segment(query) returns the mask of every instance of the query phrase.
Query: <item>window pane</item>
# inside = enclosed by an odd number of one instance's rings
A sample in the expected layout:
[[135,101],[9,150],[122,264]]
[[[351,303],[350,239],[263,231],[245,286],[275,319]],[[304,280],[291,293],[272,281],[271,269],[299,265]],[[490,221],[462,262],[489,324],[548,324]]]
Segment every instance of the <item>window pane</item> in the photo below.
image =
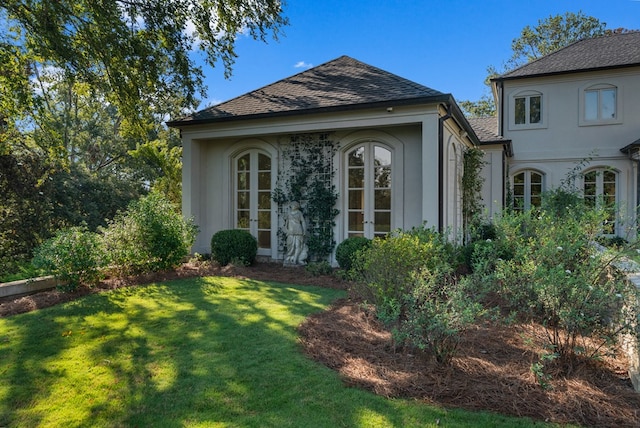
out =
[[525,103],[526,99],[524,98],[516,98],[515,101],[515,123],[518,124],[525,124],[526,114],[525,107]]
[[601,119],[611,119],[616,117],[616,89],[606,89],[600,91],[601,111]]
[[391,167],[375,167],[375,188],[389,188],[391,185]]
[[258,231],[258,247],[261,248],[270,248],[271,246],[271,232],[269,231]]
[[376,212],[374,216],[374,229],[375,233],[382,232],[387,233],[391,231],[391,212]]
[[374,149],[375,166],[391,166],[391,152],[385,148],[376,146]]
[[261,229],[269,229],[271,225],[271,212],[269,211],[259,211],[258,214],[258,228]]
[[247,154],[238,159],[237,164],[237,170],[240,171],[248,171],[250,168],[250,156],[251,155]]
[[259,172],[258,175],[258,187],[260,190],[271,189],[271,173],[269,172]]
[[249,227],[249,220],[250,216],[249,215],[249,211],[238,211],[237,214],[237,223],[236,227],[240,229],[248,229]]
[[534,184],[542,184],[542,175],[534,172],[531,172],[531,183]]
[[262,171],[270,171],[271,169],[271,158],[263,154],[259,154],[258,159],[258,169]]
[[391,210],[391,192],[387,189],[382,190],[375,190],[375,197],[374,208],[377,210],[381,209],[386,210]]
[[271,207],[271,193],[269,192],[259,192],[258,195],[258,209],[270,209]]
[[247,190],[249,189],[250,177],[250,173],[248,172],[239,172],[238,175],[238,182],[237,186],[238,190]]
[[364,188],[364,168],[350,168],[349,171],[349,188]]
[[360,210],[364,209],[364,190],[349,190],[349,194],[348,209],[353,210],[351,209]]
[[585,104],[584,109],[585,113],[585,120],[589,121],[590,120],[598,120],[598,91],[585,91]]
[[530,123],[540,123],[541,119],[541,96],[531,96],[530,99]]
[[240,209],[249,209],[249,192],[237,192],[237,208]]
[[364,229],[364,220],[363,213],[359,212],[349,212],[349,230],[352,231],[363,231]]
[[350,152],[348,156],[348,166],[364,166],[364,147],[360,147]]

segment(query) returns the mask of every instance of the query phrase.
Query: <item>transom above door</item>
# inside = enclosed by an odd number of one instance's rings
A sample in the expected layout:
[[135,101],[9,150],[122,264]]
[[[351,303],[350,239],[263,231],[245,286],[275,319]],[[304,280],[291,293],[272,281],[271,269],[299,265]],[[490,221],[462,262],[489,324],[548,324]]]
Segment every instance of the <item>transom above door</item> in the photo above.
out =
[[363,236],[369,238],[386,236],[391,230],[393,212],[392,211],[392,152],[380,143],[374,142],[367,142],[358,145],[347,151],[345,163],[347,172],[346,183],[346,224],[347,236]]

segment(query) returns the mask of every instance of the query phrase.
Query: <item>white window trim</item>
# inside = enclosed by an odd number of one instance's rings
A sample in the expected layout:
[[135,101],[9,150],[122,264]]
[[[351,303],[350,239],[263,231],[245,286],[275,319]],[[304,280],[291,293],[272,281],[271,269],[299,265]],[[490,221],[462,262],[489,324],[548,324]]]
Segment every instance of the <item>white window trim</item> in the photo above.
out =
[[[623,91],[620,85],[607,82],[591,82],[579,88],[579,126],[595,126],[617,124],[621,124],[623,115],[622,106]],[[585,120],[585,113],[586,101],[585,96],[586,92],[600,89],[616,89],[616,117],[607,119],[589,120]]]
[[[524,191],[524,202],[523,211],[531,210],[531,195],[532,197],[531,188],[531,173],[535,173],[541,176],[541,184],[542,188],[540,197],[546,190],[546,176],[545,172],[536,169],[530,168],[526,168],[517,171],[511,175],[510,179],[511,181],[511,191],[513,192],[515,184],[514,181],[515,177],[520,174],[525,174]],[[515,209],[515,206],[511,207]],[[515,203],[515,197],[514,200]]]
[[[509,95],[509,130],[521,130],[540,129],[544,129],[548,127],[547,123],[548,113],[548,101],[545,93],[536,89],[521,89]],[[541,100],[541,115],[539,123],[533,123],[515,124],[515,107],[517,98],[530,97],[533,96],[540,96]]]

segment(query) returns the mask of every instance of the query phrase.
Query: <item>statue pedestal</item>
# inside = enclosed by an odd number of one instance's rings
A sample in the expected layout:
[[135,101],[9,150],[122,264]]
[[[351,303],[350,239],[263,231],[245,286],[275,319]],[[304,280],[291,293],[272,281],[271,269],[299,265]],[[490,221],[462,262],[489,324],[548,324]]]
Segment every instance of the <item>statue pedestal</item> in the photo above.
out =
[[283,263],[283,267],[290,268],[299,268],[304,267],[305,264],[296,263],[288,261],[284,261]]

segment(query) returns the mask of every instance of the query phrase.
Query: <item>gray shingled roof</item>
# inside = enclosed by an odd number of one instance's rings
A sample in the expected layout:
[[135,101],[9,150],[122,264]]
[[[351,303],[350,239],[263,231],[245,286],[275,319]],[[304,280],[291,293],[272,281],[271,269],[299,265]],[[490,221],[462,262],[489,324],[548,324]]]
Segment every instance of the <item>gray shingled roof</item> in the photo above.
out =
[[640,66],[640,32],[631,32],[581,40],[543,57],[496,78],[495,80],[503,80],[583,71],[634,66]]
[[467,120],[478,137],[481,143],[502,142],[507,141],[506,139],[498,134],[498,122],[497,117],[473,117],[471,118],[467,118]]
[[397,104],[410,104],[429,101],[433,97],[433,102],[448,99],[451,95],[424,86],[343,55],[336,59],[233,99],[197,112],[177,121],[169,122],[168,126],[174,126],[230,120],[267,115],[299,114],[330,109],[349,109],[374,105],[378,103],[393,102]]

